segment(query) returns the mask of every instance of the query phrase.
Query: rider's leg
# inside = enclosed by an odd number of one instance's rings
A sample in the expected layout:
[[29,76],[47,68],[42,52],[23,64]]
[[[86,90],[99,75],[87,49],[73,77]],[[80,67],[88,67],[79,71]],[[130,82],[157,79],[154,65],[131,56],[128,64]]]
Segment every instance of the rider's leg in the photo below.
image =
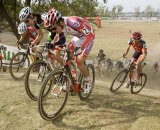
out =
[[140,75],[140,74],[142,71],[141,63],[144,61],[143,56],[144,55],[140,55],[137,60],[136,62],[137,64],[137,73],[136,78],[139,79]]
[[[128,74],[128,80],[126,84],[125,83],[125,87],[127,87],[128,88],[130,84],[130,83],[134,80],[130,78],[133,77],[134,77],[133,71],[129,71]],[[133,56],[131,60],[130,65],[133,65],[134,61],[135,63],[137,59],[136,59],[134,55]]]
[[54,50],[54,59],[62,65],[63,65],[63,60],[61,56],[61,51],[57,50]]
[[77,66],[81,72],[84,77],[87,78],[89,75],[87,67],[85,64],[85,60],[88,58],[82,56],[84,55],[82,54],[78,55],[76,58]]
[[31,48],[31,52],[30,52],[32,56],[34,61],[38,60],[39,59],[38,54],[38,52],[36,48]]
[[[131,77],[135,77],[136,74],[135,73],[133,70],[134,69],[132,69],[129,74],[129,76],[131,78]],[[131,65],[135,66],[134,65],[134,64],[137,60],[137,59],[133,57],[131,61]],[[134,80],[132,79],[130,79],[130,80]]]

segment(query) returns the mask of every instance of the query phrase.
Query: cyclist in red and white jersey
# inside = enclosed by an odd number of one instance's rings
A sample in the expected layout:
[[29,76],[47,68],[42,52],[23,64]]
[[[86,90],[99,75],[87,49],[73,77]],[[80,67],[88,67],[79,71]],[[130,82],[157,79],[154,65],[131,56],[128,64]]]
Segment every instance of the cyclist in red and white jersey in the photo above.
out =
[[147,55],[147,50],[146,43],[145,41],[140,38],[142,38],[142,34],[139,32],[135,32],[132,34],[132,38],[129,40],[127,49],[125,53],[123,55],[124,58],[128,53],[130,49],[131,45],[133,47],[135,51],[132,57],[131,63],[132,62],[134,62],[137,66],[137,74],[136,79],[139,78],[139,74],[141,73],[141,64],[145,59]]
[[[48,15],[48,16],[45,21],[44,26],[49,29],[58,34],[64,32],[69,35],[72,35],[73,37],[70,42],[68,46],[69,50],[71,53],[75,51],[80,54],[76,56],[76,62],[79,69],[82,73],[86,81],[85,90],[86,94],[90,89],[92,84],[90,79],[87,67],[84,63],[88,56],[90,51],[91,51],[94,41],[95,35],[93,31],[91,26],[90,26],[89,22],[82,18],[77,16],[65,17],[62,18],[61,14],[55,9],[53,8],[49,10]],[[77,50],[75,49],[80,48]]]

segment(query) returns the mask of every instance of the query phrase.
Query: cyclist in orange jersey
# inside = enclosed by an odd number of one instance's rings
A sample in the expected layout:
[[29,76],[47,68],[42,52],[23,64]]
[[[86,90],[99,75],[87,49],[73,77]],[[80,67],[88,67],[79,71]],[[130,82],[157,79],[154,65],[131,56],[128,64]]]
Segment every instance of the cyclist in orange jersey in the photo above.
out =
[[137,70],[136,79],[135,79],[136,81],[139,77],[140,72],[141,74],[141,64],[145,59],[147,55],[147,50],[146,43],[145,41],[140,38],[142,38],[142,34],[139,32],[134,32],[132,35],[132,39],[131,37],[128,43],[128,46],[124,54],[123,55],[124,58],[128,53],[130,49],[131,45],[133,47],[135,51],[132,57],[131,63],[135,63],[137,67],[136,66]]

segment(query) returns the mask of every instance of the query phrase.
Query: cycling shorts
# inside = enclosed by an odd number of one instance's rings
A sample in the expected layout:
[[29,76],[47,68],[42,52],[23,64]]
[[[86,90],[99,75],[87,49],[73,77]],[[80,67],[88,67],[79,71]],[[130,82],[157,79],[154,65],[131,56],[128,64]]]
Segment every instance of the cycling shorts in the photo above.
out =
[[[82,49],[82,53],[83,57],[86,57],[87,58],[91,50],[94,43],[94,37],[89,37],[91,38],[85,37],[81,37],[79,38],[74,36],[68,46],[70,52],[71,50],[71,52],[75,51],[75,50],[77,47]],[[86,38],[88,40],[86,43]]]
[[135,52],[132,57],[137,60],[142,53],[143,52]]

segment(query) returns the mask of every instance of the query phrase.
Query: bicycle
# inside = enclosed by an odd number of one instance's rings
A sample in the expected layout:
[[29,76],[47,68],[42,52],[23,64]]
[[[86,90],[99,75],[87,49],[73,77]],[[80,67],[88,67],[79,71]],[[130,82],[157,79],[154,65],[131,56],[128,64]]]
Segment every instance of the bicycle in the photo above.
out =
[[[30,50],[29,45],[26,46],[28,46],[26,51],[25,52],[23,51],[19,52],[13,56],[10,62],[9,69],[10,74],[13,79],[16,80],[20,80],[24,78],[26,70],[29,66],[31,62],[35,61],[34,60],[31,54],[30,55]],[[21,45],[18,44],[17,46],[19,50],[21,50],[19,46]]]
[[3,66],[1,65],[3,64],[2,60],[3,58],[1,54],[0,55],[0,72]]
[[[147,75],[145,73],[141,72],[139,76],[140,76],[136,82],[134,82],[132,81],[133,75],[134,70],[136,70],[135,65],[134,63],[131,63],[131,60],[130,62],[126,68],[119,72],[115,78],[114,79],[111,85],[110,90],[112,92],[116,92],[123,84],[127,78],[128,76],[129,80],[130,90],[132,94],[136,94],[140,92],[144,87],[147,81]],[[144,66],[148,64],[145,61],[142,65],[142,70]]]
[[27,94],[32,100],[37,101],[37,96],[39,92],[40,87],[43,81],[50,71],[52,70],[52,71],[56,69],[60,68],[60,64],[59,63],[57,64],[53,64],[53,58],[49,55],[53,55],[51,50],[46,47],[46,45],[36,45],[38,46],[34,46],[34,48],[40,48],[41,59],[34,62],[29,66],[26,72],[25,76],[25,80],[24,85],[25,83],[25,89]]
[[[38,100],[38,109],[40,114],[42,118],[49,121],[55,119],[60,113],[63,109],[65,105],[70,91],[72,95],[72,92],[78,93],[79,97],[81,101],[88,99],[93,89],[94,84],[95,80],[95,73],[94,68],[92,64],[87,64],[89,74],[91,78],[92,83],[92,87],[89,92],[90,93],[84,93],[84,89],[85,81],[83,80],[83,76],[79,71],[79,75],[77,69],[73,67],[71,68],[73,69],[70,68],[70,64],[71,60],[69,57],[70,57],[70,53],[66,48],[64,49],[60,50],[64,52],[63,57],[64,67],[61,69],[56,70],[51,72],[44,81],[41,88]],[[76,73],[77,77],[75,78],[72,73],[71,70],[72,70],[74,70]],[[48,92],[47,94],[46,96],[46,92]],[[48,91],[49,89],[49,93]]]

